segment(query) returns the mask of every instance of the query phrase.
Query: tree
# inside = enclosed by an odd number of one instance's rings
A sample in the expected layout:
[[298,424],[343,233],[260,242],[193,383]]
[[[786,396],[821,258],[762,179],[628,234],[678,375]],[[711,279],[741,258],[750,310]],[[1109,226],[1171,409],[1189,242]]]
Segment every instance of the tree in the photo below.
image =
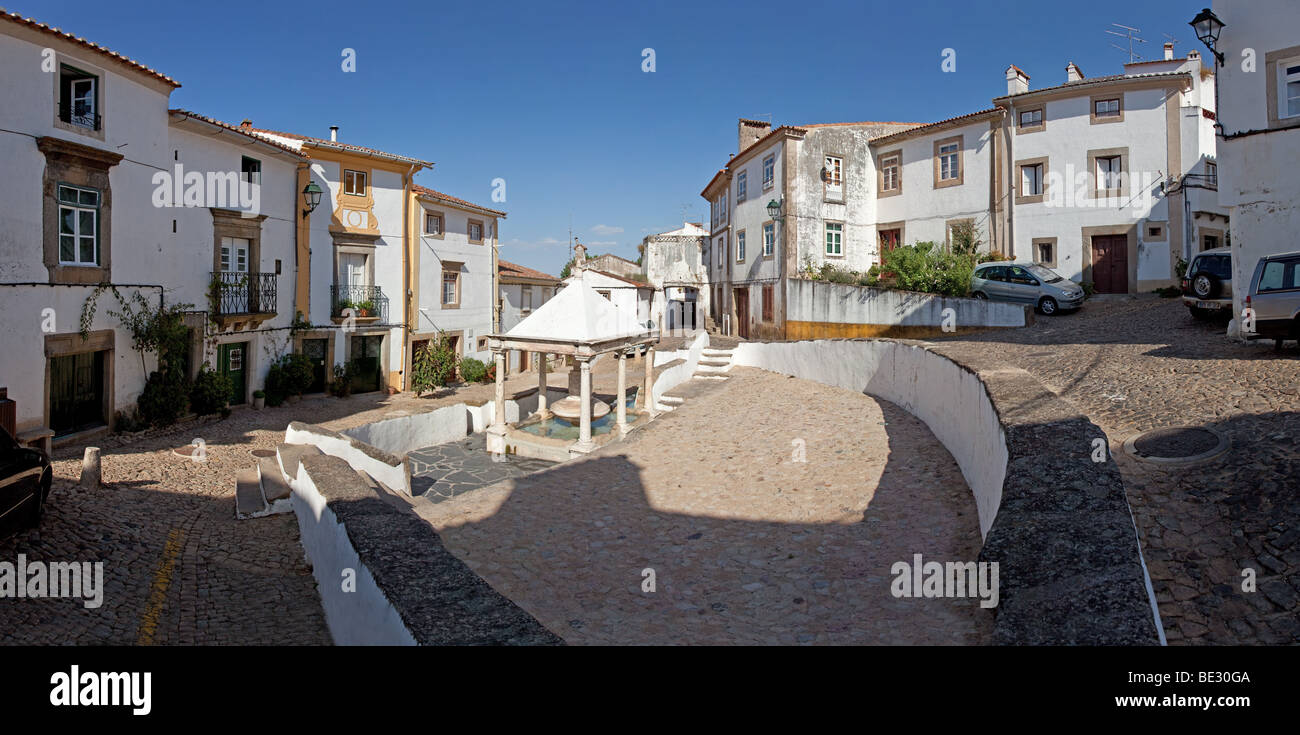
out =
[[564,266],[561,270],[559,275],[561,280],[566,279],[571,275],[572,269],[575,263],[575,259],[571,258]]

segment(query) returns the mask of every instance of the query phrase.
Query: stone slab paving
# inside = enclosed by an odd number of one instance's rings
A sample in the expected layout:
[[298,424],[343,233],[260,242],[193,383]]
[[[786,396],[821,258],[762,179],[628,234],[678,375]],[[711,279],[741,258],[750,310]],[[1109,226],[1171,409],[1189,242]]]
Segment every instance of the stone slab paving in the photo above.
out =
[[[935,561],[975,561],[981,544],[974,502],[953,459],[923,424],[897,407],[860,394],[747,368],[736,368],[728,381],[707,383],[680,408],[583,459],[416,509],[439,531],[444,544],[490,584],[571,644],[861,644],[914,643],[979,644],[989,641],[993,616],[973,599],[897,599],[890,594],[891,566],[921,553]],[[644,590],[646,569],[654,570],[655,592]],[[796,447],[802,447],[807,461],[797,462]]]
[[553,462],[533,458],[510,456],[504,461],[494,461],[486,449],[485,435],[475,434],[464,439],[410,452],[412,494],[436,503],[473,490],[553,466]]
[[[1124,480],[1168,639],[1172,644],[1276,644],[1300,642],[1300,395],[1300,353],[1293,345],[1276,352],[1270,343],[1243,344],[1226,338],[1223,325],[1194,321],[1179,301],[1146,297],[1088,302],[1081,311],[1052,318],[1040,317],[1032,327],[952,338],[996,350],[1000,358],[1024,368],[1083,411],[1106,432]],[[1195,466],[1167,467],[1134,459],[1122,452],[1123,441],[1146,430],[1185,425],[1205,426],[1226,434],[1233,444],[1227,453]],[[1244,570],[1253,570],[1255,592],[1243,591]]]

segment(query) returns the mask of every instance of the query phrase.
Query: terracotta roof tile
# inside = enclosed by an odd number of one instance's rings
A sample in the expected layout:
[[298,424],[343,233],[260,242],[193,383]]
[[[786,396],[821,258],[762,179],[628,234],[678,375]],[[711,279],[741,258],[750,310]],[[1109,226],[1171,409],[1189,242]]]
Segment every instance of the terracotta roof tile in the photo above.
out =
[[310,146],[356,153],[368,156],[374,156],[417,165],[428,168],[433,168],[433,162],[418,159],[371,148],[281,131],[249,127],[245,128],[240,127],[254,134],[278,136],[300,141]]
[[26,18],[15,12],[10,12],[0,8],[0,18],[35,29],[44,33],[64,39],[80,45],[169,84],[174,88],[179,88],[181,84],[169,77],[134,60],[117,53],[95,43],[30,18]]
[[245,136],[261,144],[277,148],[299,158],[310,159],[309,155],[301,151],[295,150],[276,141],[250,133],[247,129],[232,125],[185,109],[174,108],[169,110],[170,113],[182,115],[202,121]]
[[915,127],[872,138],[871,142],[883,141],[896,138],[901,138],[917,133],[923,133],[928,129],[948,124],[970,118],[976,118],[1001,112],[1002,108],[996,107],[965,114],[931,123],[919,125]]
[[460,198],[445,194],[420,185],[413,185],[412,188],[418,195],[425,196],[441,200],[453,204],[457,204],[478,210],[495,214],[503,218],[507,216],[506,212],[489,208],[469,202]]
[[557,277],[498,258],[498,274],[503,277],[528,278],[540,280],[545,280],[557,282],[561,280]]

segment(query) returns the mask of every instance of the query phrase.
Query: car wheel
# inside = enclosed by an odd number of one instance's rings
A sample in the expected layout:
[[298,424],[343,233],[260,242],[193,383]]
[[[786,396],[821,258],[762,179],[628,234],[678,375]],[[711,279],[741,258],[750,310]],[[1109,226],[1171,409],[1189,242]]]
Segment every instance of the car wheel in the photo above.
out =
[[1192,278],[1191,283],[1191,289],[1196,296],[1201,299],[1209,299],[1217,296],[1220,288],[1220,283],[1218,278],[1210,273],[1204,271],[1196,273]]
[[1194,319],[1204,321],[1210,319],[1210,314],[1208,310],[1197,307],[1189,307],[1189,312]]
[[51,474],[47,471],[42,477],[34,499],[34,506],[30,513],[29,519],[30,527],[34,529],[39,527],[44,515],[44,503],[50,491],[51,481]]
[[1040,301],[1038,305],[1039,310],[1045,315],[1053,315],[1057,313],[1058,309],[1058,303],[1051,297],[1043,297]]
[[987,295],[982,292],[976,292],[972,294],[973,298],[980,300],[987,300]]

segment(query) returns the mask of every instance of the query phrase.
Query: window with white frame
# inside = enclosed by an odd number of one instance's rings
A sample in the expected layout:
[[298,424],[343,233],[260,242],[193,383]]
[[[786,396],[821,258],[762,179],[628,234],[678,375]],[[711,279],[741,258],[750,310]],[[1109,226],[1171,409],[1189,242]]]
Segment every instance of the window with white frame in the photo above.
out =
[[1300,117],[1300,58],[1292,58],[1278,63],[1278,119]]
[[60,185],[58,189],[59,211],[59,258],[61,264],[94,266],[99,264],[99,223],[100,191],[88,188]]
[[1096,186],[1098,191],[1120,190],[1122,183],[1122,157],[1118,155],[1111,156],[1100,156],[1096,158]]
[[471,243],[482,244],[484,237],[484,225],[481,221],[475,220],[469,220],[467,226],[468,234],[468,238]]
[[60,95],[59,120],[80,127],[95,130],[100,129],[100,121],[98,99],[98,77],[63,64],[60,69]]
[[1116,117],[1120,116],[1120,100],[1117,98],[1103,99],[1094,101],[1094,117],[1101,118]]
[[533,304],[533,289],[530,287],[523,287],[522,292],[522,311],[527,312],[531,311]]
[[898,154],[881,158],[881,169],[882,179],[881,190],[886,192],[897,190],[900,185],[900,160]]
[[940,181],[947,181],[959,179],[959,145],[957,142],[945,143],[939,147],[939,177]]
[[738,203],[746,200],[747,196],[747,172],[742,171],[737,174],[737,188],[736,199]]
[[825,175],[825,198],[831,200],[839,200],[843,198],[843,163],[842,158],[834,156],[826,156],[824,165]]
[[360,196],[365,196],[367,189],[367,173],[362,171],[344,170],[344,193],[349,195]]
[[725,249],[725,237],[720,237],[715,240],[716,260],[716,265],[720,268],[724,265]]
[[251,240],[246,238],[228,237],[221,237],[220,263],[222,271],[228,273],[249,273],[249,254],[251,250]]
[[763,257],[773,257],[775,248],[775,224],[771,222],[763,224],[763,230],[762,235],[763,241],[762,243]]
[[1019,126],[1022,128],[1036,127],[1042,124],[1043,109],[1022,110],[1019,115]]
[[746,255],[746,233],[743,229],[736,233],[736,262],[744,262]]
[[774,177],[775,155],[768,155],[763,159],[762,166],[762,186],[764,190],[771,189],[774,185]]
[[825,228],[826,256],[839,256],[843,254],[843,245],[842,241],[843,233],[843,224],[835,222],[826,222]]
[[1043,164],[1021,165],[1021,196],[1037,196],[1043,194]]

